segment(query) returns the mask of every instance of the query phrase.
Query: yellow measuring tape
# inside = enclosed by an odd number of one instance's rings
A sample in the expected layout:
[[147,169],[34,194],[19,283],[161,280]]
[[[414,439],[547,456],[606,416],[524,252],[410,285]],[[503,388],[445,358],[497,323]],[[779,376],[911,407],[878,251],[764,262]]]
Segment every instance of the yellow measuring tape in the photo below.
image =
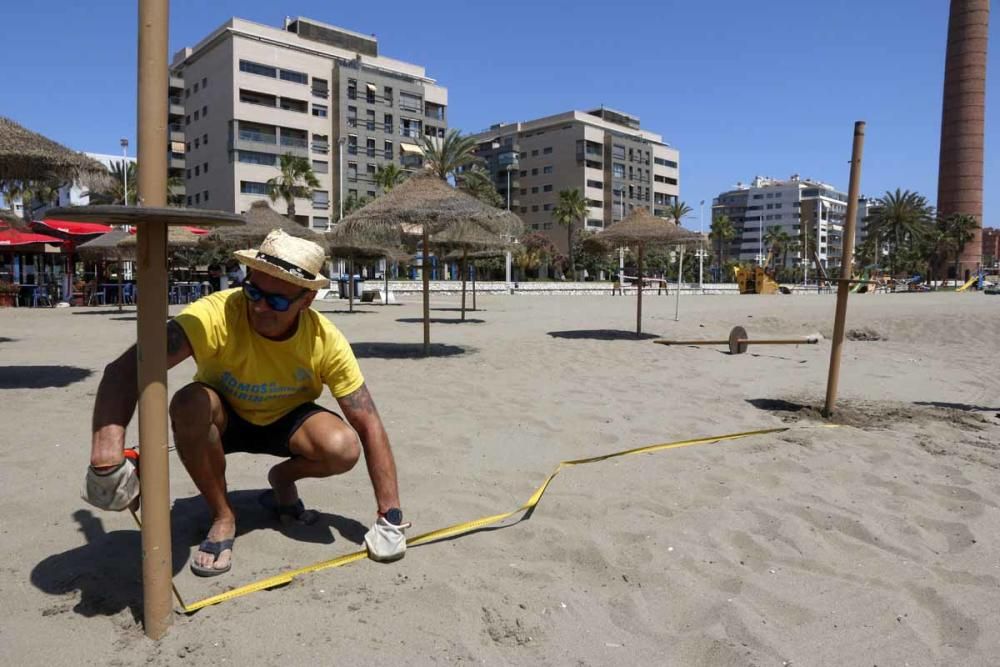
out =
[[[733,440],[754,436],[788,431],[789,427],[777,427],[652,445],[591,457],[560,462],[556,468],[543,482],[522,506],[512,511],[484,517],[428,532],[407,540],[407,547],[413,547],[468,533],[498,523],[521,513],[534,509],[551,482],[565,468],[630,455],[656,452],[665,450]],[[342,566],[368,558],[367,550],[362,550],[278,574],[201,600],[188,605],[184,603],[176,588],[174,593],[184,613],[190,614],[200,609],[260,591],[288,584],[300,575]]]

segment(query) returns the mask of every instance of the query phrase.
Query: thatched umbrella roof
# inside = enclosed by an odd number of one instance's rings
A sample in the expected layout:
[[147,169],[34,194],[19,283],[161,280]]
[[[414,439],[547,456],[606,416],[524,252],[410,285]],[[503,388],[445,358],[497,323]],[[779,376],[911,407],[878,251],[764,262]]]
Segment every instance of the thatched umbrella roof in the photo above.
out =
[[100,186],[110,178],[107,168],[99,162],[28,129],[8,118],[0,116],[0,180],[37,181],[41,180],[78,181],[90,187]]
[[669,221],[655,216],[645,208],[635,208],[622,220],[597,233],[595,237],[606,243],[617,244],[624,244],[635,243],[669,245],[702,242],[702,236],[694,232],[689,231]]
[[8,227],[17,231],[27,231],[29,228],[23,219],[14,214],[12,211],[0,209],[0,227]]
[[492,207],[453,187],[429,171],[424,171],[415,174],[372,202],[344,218],[337,226],[358,245],[364,247],[402,247],[406,231],[412,231],[414,225],[419,225],[425,259],[422,272],[423,284],[424,347],[425,355],[429,350],[430,341],[429,324],[429,273],[426,260],[432,238],[455,243],[462,239],[463,244],[489,237],[503,239],[519,235],[524,227],[521,220],[513,213]]
[[467,234],[472,234],[474,229],[499,236],[518,236],[524,226],[514,213],[492,207],[453,187],[430,172],[424,171],[415,174],[388,192],[344,218],[338,226],[358,241],[374,247],[397,247],[402,245],[402,236],[418,227],[421,233],[426,229],[428,235],[433,237],[455,226],[463,226]]
[[258,246],[270,232],[279,229],[294,237],[306,239],[324,245],[324,235],[300,224],[275,211],[266,200],[254,202],[244,216],[247,221],[245,225],[222,227],[215,228],[201,239],[201,243],[223,248],[242,249]]
[[[137,245],[137,235],[120,229],[115,229],[85,243],[78,246],[76,250],[81,256],[88,260],[104,259],[134,261],[136,257]],[[171,249],[192,248],[198,246],[200,236],[181,227],[170,226],[167,233],[167,246]]]
[[[643,276],[642,276],[645,245],[666,245],[700,243],[704,241],[704,236],[684,229],[675,223],[657,217],[644,208],[635,208],[622,220],[599,232],[594,238],[603,243],[620,244],[634,244],[638,245],[637,264],[638,271],[636,330],[637,336],[641,334]],[[678,281],[678,299],[680,288],[680,275]],[[681,263],[684,258],[681,252]]]

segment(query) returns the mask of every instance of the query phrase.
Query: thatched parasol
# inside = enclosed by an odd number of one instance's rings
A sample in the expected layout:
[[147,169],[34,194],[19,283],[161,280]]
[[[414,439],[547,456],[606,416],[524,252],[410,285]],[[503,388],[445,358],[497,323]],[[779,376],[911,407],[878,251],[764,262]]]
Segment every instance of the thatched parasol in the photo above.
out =
[[23,219],[14,214],[12,211],[0,209],[0,226],[8,227],[16,231],[27,231],[30,229]]
[[32,181],[53,180],[68,182],[76,180],[88,187],[98,187],[107,182],[110,177],[107,168],[101,163],[32,131],[5,117],[0,116],[0,180]]
[[[470,250],[483,251],[505,247],[507,245],[509,236],[502,236],[469,223],[459,223],[434,235],[430,243],[452,249],[460,253],[462,286],[461,301],[461,321],[466,319],[466,282],[468,270],[468,262]],[[473,290],[473,301],[476,294]]]
[[[445,260],[462,260],[463,287],[462,314],[463,320],[465,315],[464,309],[465,303],[465,277],[467,272],[467,268],[470,263],[474,266],[478,260],[501,258],[505,257],[510,247],[506,244],[499,244],[489,249],[470,251],[464,247],[459,250],[454,250],[445,256]],[[472,302],[471,310],[476,312],[477,308],[476,273],[474,270],[471,278]]]
[[349,287],[348,291],[349,301],[349,311],[353,313],[354,295],[354,285],[353,280],[355,260],[371,260],[385,258],[387,263],[383,278],[385,283],[385,297],[383,305],[388,302],[388,262],[393,261],[409,261],[411,254],[401,247],[380,247],[368,245],[364,239],[357,238],[351,232],[338,224],[332,231],[324,235],[326,239],[328,249],[331,257],[343,258],[348,260]]
[[[80,245],[75,249],[80,256],[90,261],[104,260],[119,263],[126,261],[136,261],[137,251],[137,235],[121,229],[115,229]],[[167,231],[167,245],[170,249],[193,248],[197,246],[199,241],[199,236],[181,227],[170,226]],[[122,271],[118,270],[118,293],[119,297],[118,310],[122,310]]]
[[[656,217],[645,208],[635,208],[622,220],[600,232],[594,237],[605,243],[618,244],[637,244],[637,259],[638,269],[636,334],[641,336],[642,294],[643,287],[642,280],[644,250],[646,245],[681,245],[699,242],[703,240],[701,235],[689,231],[672,222]],[[683,260],[683,250],[681,256],[681,267]],[[680,287],[680,277],[678,283],[678,294]]]
[[323,244],[323,235],[292,220],[272,209],[267,201],[255,201],[244,215],[247,221],[246,225],[222,227],[217,227],[199,241],[203,244],[225,249],[244,249],[258,246],[270,232],[279,229],[292,236]]
[[477,199],[452,187],[431,173],[426,171],[415,174],[387,193],[343,219],[338,228],[362,246],[395,248],[403,246],[403,237],[408,225],[419,225],[422,237],[423,314],[424,318],[424,353],[429,353],[430,338],[429,321],[429,250],[432,237],[451,234],[463,234],[470,237],[484,234],[505,237],[518,236],[523,224],[515,214],[486,205]]

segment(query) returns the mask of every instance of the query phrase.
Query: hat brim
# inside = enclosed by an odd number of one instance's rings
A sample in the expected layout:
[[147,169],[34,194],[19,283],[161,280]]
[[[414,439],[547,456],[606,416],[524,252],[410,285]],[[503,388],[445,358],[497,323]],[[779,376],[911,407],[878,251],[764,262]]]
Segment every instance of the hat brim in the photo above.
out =
[[312,290],[328,288],[330,283],[329,279],[320,274],[316,274],[316,279],[308,279],[297,276],[278,266],[257,258],[257,250],[240,250],[233,252],[233,256],[241,262],[252,269],[298,286]]

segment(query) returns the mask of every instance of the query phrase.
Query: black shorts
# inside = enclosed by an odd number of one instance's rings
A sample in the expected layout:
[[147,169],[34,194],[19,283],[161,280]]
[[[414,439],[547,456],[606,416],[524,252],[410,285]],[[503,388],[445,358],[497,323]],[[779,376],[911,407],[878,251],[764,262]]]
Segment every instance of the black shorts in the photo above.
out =
[[287,458],[294,456],[288,447],[291,438],[307,418],[317,413],[326,412],[342,419],[338,414],[313,402],[304,403],[270,424],[261,426],[251,423],[239,416],[220,393],[213,389],[219,397],[227,416],[227,425],[222,437],[223,450],[227,454],[239,452],[257,454],[266,454]]

